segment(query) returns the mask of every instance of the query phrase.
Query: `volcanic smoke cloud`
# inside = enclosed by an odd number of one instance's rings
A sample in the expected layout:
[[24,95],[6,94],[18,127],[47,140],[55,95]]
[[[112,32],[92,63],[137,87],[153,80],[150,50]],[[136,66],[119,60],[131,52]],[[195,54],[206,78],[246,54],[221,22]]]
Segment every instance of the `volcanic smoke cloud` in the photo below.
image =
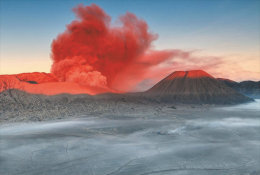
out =
[[127,13],[119,18],[120,24],[119,26],[112,26],[110,16],[105,13],[101,8],[94,4],[87,6],[80,5],[73,9],[77,19],[73,21],[67,26],[66,31],[58,36],[52,43],[52,56],[53,62],[51,72],[61,81],[75,82],[83,86],[106,88],[122,91],[128,91],[134,88],[139,83],[146,78],[149,71],[155,66],[173,57],[176,51],[156,51],[151,49],[151,44],[157,37],[157,35],[151,33],[146,22],[137,18],[133,13]]

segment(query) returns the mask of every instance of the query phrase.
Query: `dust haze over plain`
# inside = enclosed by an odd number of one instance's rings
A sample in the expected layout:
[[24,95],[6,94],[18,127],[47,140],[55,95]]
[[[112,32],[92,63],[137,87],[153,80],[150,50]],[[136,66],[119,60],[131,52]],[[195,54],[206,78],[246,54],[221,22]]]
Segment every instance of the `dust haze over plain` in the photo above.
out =
[[88,174],[112,175],[121,174],[134,174],[138,175],[153,174],[214,174],[250,174],[255,175],[260,173],[259,162],[260,164],[260,152],[259,148],[260,144],[260,121],[259,117],[260,107],[260,99],[255,102],[233,106],[225,107],[186,109],[178,109],[162,108],[162,112],[167,115],[148,115],[144,113],[138,116],[121,114],[121,117],[110,115],[99,117],[92,117],[69,120],[35,123],[27,123],[5,124],[1,126],[0,133],[1,140],[0,141],[1,152],[0,157],[0,174]]

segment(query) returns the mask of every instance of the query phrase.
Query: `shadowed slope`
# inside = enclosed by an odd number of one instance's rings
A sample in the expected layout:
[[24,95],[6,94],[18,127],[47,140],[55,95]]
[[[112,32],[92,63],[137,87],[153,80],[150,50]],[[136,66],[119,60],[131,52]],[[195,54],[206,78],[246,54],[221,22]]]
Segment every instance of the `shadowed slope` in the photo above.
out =
[[248,81],[236,82],[231,80],[220,78],[217,79],[221,82],[222,82],[229,87],[239,92],[252,98],[260,98],[260,81]]

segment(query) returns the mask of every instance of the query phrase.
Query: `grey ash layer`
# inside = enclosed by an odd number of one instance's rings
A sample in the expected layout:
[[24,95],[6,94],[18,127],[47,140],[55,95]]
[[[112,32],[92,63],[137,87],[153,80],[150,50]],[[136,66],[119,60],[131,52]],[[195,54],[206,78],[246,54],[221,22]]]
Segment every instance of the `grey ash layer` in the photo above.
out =
[[[160,104],[139,102],[134,103],[121,98],[118,102],[108,100],[102,104],[85,96],[80,96],[69,99],[65,96],[51,97],[32,96],[26,100],[39,109],[27,113],[27,119],[24,111],[19,117],[25,117],[18,120],[47,120],[46,116],[54,119],[59,109],[61,113],[69,112],[76,119],[71,119],[52,121],[1,124],[0,133],[0,174],[7,175],[100,175],[220,175],[260,175],[260,120],[259,116],[260,110],[260,101],[244,104],[225,107],[205,105],[201,106]],[[68,108],[61,108],[61,104],[54,107],[52,97]],[[46,115],[42,114],[43,119],[38,113],[45,113],[41,108],[46,109]],[[71,104],[78,105],[77,111],[70,111],[76,107]],[[24,96],[15,99],[19,105],[19,98],[25,99]],[[38,100],[49,100],[45,104]],[[27,107],[21,104],[19,110]],[[18,121],[15,115],[12,121]],[[23,95],[28,96],[22,92],[18,92]],[[82,115],[74,115],[77,113]]]

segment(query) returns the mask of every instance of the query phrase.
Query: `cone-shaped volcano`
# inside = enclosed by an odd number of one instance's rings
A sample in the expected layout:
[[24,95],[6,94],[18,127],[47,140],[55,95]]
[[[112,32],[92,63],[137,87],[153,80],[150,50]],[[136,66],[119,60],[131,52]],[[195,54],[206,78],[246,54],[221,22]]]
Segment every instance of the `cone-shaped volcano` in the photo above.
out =
[[251,101],[253,100],[239,93],[216,79],[212,76],[205,72],[201,70],[193,70],[191,71],[178,71],[174,72],[159,82],[145,93],[149,96],[165,102],[187,103],[194,104],[233,104]]

